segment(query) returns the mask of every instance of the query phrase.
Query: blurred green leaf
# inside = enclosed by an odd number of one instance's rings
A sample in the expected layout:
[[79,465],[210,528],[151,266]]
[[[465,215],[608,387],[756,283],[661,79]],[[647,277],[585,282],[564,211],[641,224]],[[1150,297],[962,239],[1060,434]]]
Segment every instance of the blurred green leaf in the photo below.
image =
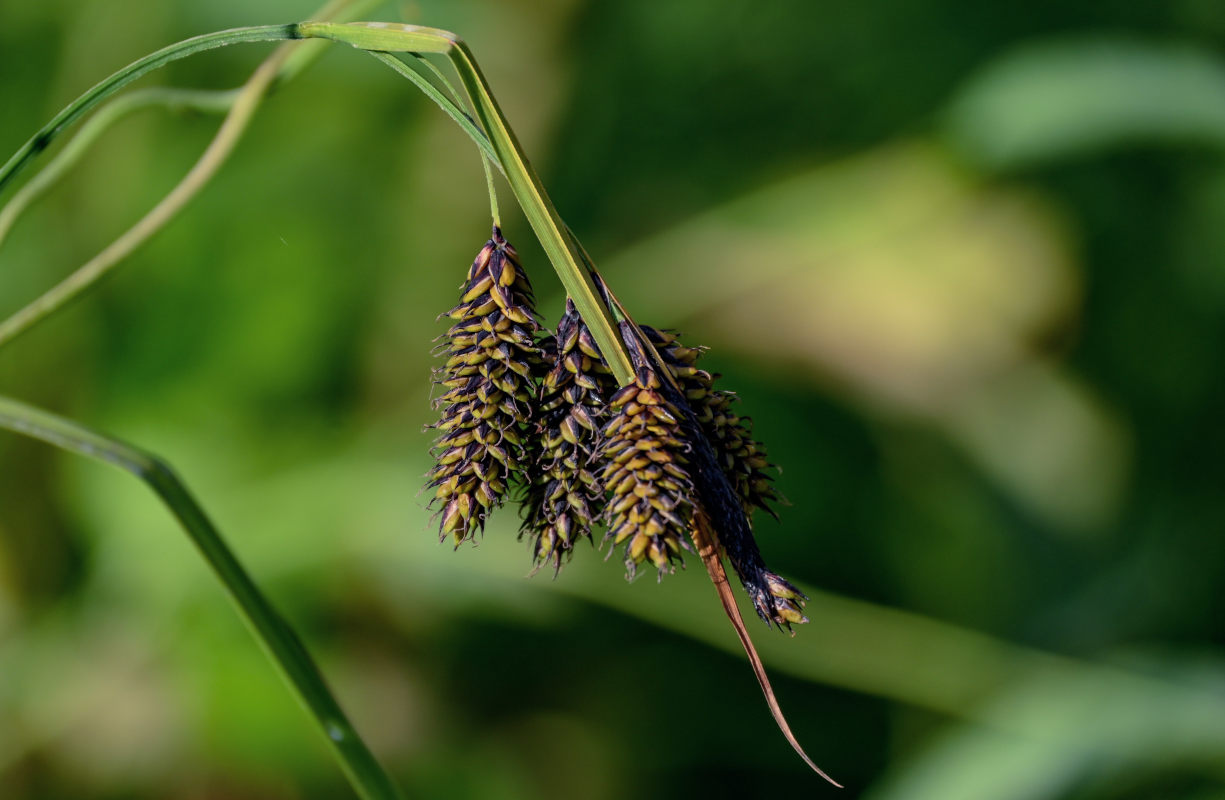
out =
[[[1020,683],[985,703],[981,713],[990,724],[959,724],[886,776],[879,788],[866,796],[872,800],[1037,800],[1041,798],[1083,796],[1078,787],[1114,778],[1126,786],[1176,764],[1216,780],[1217,792],[1225,791],[1225,729],[1220,725],[1216,703],[1205,707],[1152,685],[1144,685],[1122,672],[1092,675],[1069,673],[1040,675]],[[1225,666],[1218,661],[1169,656],[1144,660],[1145,673],[1158,673],[1173,686],[1197,687],[1220,698],[1225,697]],[[1179,797],[1183,795],[1164,788],[1160,793],[1143,796]],[[1017,728],[1030,728],[1030,734],[1018,734]]]
[[1125,38],[1094,37],[1027,44],[987,64],[955,95],[947,114],[946,132],[954,146],[972,160],[993,169],[1010,169],[1041,162],[1095,153],[1128,144],[1194,144],[1218,147],[1225,145],[1225,62],[1219,56],[1187,44],[1151,43]]

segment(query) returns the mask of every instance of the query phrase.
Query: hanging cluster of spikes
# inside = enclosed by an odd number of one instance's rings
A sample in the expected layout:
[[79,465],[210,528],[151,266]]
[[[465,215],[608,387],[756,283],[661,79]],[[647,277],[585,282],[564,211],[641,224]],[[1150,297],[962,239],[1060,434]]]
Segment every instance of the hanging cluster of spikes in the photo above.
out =
[[760,617],[783,628],[803,621],[804,594],[764,566],[751,532],[750,513],[779,501],[763,446],[752,437],[749,420],[731,411],[736,395],[714,387],[718,376],[696,366],[703,349],[683,346],[676,335],[623,322],[619,332],[635,365],[634,379],[620,388],[574,303],[568,299],[554,333],[537,324],[531,285],[513,250],[497,227],[471,266],[458,305],[445,315],[454,321],[439,349],[447,362],[435,371],[435,382],[442,387],[434,467],[427,476],[443,539],[459,545],[483,530],[487,517],[518,485],[522,499],[521,538],[528,539],[534,568],[550,565],[556,575],[582,538],[595,542],[593,530],[603,526],[602,546],[621,553],[630,579],[648,562],[662,575],[683,564],[698,509],[719,522],[720,547],[734,566]]
[[696,365],[705,348],[693,348],[682,345],[676,335],[642,325],[642,330],[672,373],[726,474],[747,513],[759,508],[777,519],[778,515],[770,504],[784,502],[773,486],[773,477],[766,471],[776,466],[769,462],[763,446],[753,438],[750,418],[737,416],[731,406],[739,399],[733,392],[714,388],[714,383],[720,376],[701,369]]
[[[733,394],[714,387],[716,376],[696,366],[702,350],[685,347],[672,335],[628,321],[551,204],[465,42],[449,31],[397,23],[328,21],[347,5],[339,0],[322,9],[318,21],[240,28],[192,37],[139,59],[101,81],[55,116],[0,167],[0,189],[90,109],[150,70],[197,52],[236,43],[330,39],[365,51],[411,81],[446,112],[481,150],[489,183],[494,231],[470,269],[442,347],[447,362],[435,372],[441,412],[428,480],[443,540],[472,541],[515,486],[523,493],[524,526],[536,567],[551,563],[556,573],[582,537],[594,541],[593,529],[602,525],[609,554],[621,548],[630,577],[648,560],[663,574],[681,562],[682,550],[697,551],[744,646],[773,716],[789,743],[811,768],[835,785],[806,755],[786,722],[731,593],[722,559],[730,561],[760,617],[783,628],[803,621],[804,595],[766,567],[752,535],[751,514],[781,500],[771,484],[765,450],[753,439],[748,421],[732,412]],[[362,796],[394,797],[394,789],[348,724],[301,647],[269,632],[286,631],[181,485],[141,452],[20,404],[7,403],[10,429],[130,468],[153,487],[201,545],[304,703],[338,744],[335,751]],[[228,108],[226,123],[195,167],[147,216],[92,261],[0,325],[0,346],[57,310],[96,282],[164,224],[210,179],[238,139],[271,84],[291,76],[307,62],[283,48],[267,60],[239,92],[199,100],[204,109]],[[554,334],[538,324],[527,276],[499,229],[493,176],[502,172],[567,290],[574,294]],[[443,54],[455,69],[472,104],[471,115],[446,75],[422,56]],[[20,211],[37,192],[5,208]],[[594,336],[577,309],[593,315]],[[85,151],[67,147],[58,158]]]

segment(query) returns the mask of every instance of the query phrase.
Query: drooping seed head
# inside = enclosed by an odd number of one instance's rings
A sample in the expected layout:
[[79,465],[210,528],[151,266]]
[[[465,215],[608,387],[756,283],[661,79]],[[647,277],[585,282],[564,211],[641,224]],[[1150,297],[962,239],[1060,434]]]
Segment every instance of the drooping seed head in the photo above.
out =
[[601,477],[608,496],[605,518],[612,547],[625,544],[624,560],[631,579],[640,564],[648,560],[662,572],[671,572],[673,563],[681,562],[681,551],[690,549],[688,529],[694,513],[693,486],[685,467],[687,447],[680,431],[679,412],[661,395],[659,379],[653,371],[641,369],[635,381],[620,389],[610,400],[611,417],[603,429],[604,443],[598,455],[603,465]]
[[[677,391],[665,387],[664,393],[685,409],[681,430],[690,444],[688,472],[692,477],[696,496],[711,521],[719,544],[735,570],[761,619],[790,631],[792,624],[808,622],[802,613],[805,597],[798,589],[766,567],[752,532],[749,515],[754,507],[762,507],[773,514],[765,501],[777,498],[764,471],[767,464],[762,446],[753,440],[744,421],[729,410],[735,396],[712,387],[717,377],[695,366],[703,350],[681,346],[675,336],[643,326],[643,333],[677,381]],[[639,352],[636,359],[643,362],[648,356]]]
[[531,376],[541,363],[541,352],[535,340],[539,327],[535,319],[532,289],[514,251],[497,227],[471,266],[458,305],[445,315],[454,320],[441,349],[447,360],[434,374],[434,381],[445,390],[434,406],[442,408],[441,419],[433,427],[441,432],[432,450],[437,463],[427,476],[427,487],[434,490],[433,504],[438,504],[441,539],[452,538],[457,546],[483,528],[489,513],[503,503],[512,477],[524,464],[524,429],[532,417],[537,392]]
[[591,537],[591,529],[603,509],[604,491],[594,461],[606,415],[607,399],[617,387],[588,329],[569,298],[555,335],[544,349],[548,371],[542,381],[538,423],[529,444],[531,475],[524,498],[524,519],[521,535],[531,536],[533,560],[537,568],[551,562],[556,573],[578,539]]
[[769,503],[785,502],[773,486],[773,476],[767,471],[774,467],[767,458],[764,446],[753,437],[750,418],[737,415],[732,406],[739,399],[734,393],[713,387],[719,376],[698,368],[697,362],[706,349],[685,347],[675,335],[642,325],[643,331],[675,376],[682,392],[715,453],[720,466],[728,478],[747,513],[759,508],[777,518],[777,514]]

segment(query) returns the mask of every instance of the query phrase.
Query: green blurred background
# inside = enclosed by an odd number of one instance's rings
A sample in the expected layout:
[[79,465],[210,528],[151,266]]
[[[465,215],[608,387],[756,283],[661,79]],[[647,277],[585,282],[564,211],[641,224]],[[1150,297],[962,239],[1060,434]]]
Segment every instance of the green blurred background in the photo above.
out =
[[[1225,798],[1225,490],[1225,6],[1216,0],[990,3],[950,0],[435,1],[384,6],[372,17],[452,28],[469,40],[558,206],[636,317],[712,347],[705,363],[739,393],[794,505],[756,527],[768,563],[812,592],[809,623],[792,640],[749,620],[793,726],[811,754],[858,798],[1022,799]],[[622,567],[584,546],[557,580],[530,571],[513,510],[502,511],[478,548],[438,545],[419,487],[428,465],[429,347],[489,224],[481,171],[471,144],[405,82],[371,59],[339,47],[269,100],[227,166],[186,211],[99,290],[0,353],[0,392],[42,404],[160,453],[179,468],[263,586],[302,633],[356,723],[411,798],[831,797],[779,735],[700,564],[665,580],[624,583]],[[351,796],[324,746],[169,515],[129,476],[8,434],[0,435],[0,798],[327,798]],[[314,9],[300,0],[183,1],[0,3],[0,152],[7,155],[61,106],[110,71],[169,42],[220,28],[298,20]],[[66,183],[18,224],[0,254],[0,315],[11,313],[109,242],[173,185],[211,137],[217,119],[147,110],[114,128]],[[269,49],[247,44],[174,64],[145,83],[214,88],[237,86]],[[560,287],[521,217],[507,210],[505,228],[522,253],[549,321],[560,312]]]

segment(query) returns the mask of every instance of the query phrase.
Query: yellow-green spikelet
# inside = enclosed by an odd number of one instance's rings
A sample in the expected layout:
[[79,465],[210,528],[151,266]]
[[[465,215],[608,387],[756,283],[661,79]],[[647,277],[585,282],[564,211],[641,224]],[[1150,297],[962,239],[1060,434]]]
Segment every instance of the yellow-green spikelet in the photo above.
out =
[[437,463],[427,476],[427,488],[435,489],[433,503],[439,504],[440,538],[452,537],[457,546],[483,528],[489,513],[503,503],[512,477],[524,462],[524,427],[532,417],[536,393],[533,375],[540,363],[532,289],[514,251],[497,227],[470,267],[459,304],[445,315],[456,321],[445,335],[446,364],[435,370],[435,382],[445,390],[434,406],[443,408],[440,421],[434,427],[441,432],[432,450]]
[[533,561],[537,568],[551,562],[556,574],[578,539],[589,538],[603,506],[604,489],[594,462],[606,413],[606,398],[616,390],[615,382],[591,334],[569,298],[551,345],[545,348],[545,360],[551,365],[543,380],[539,406],[540,418],[528,447],[531,457],[531,479],[524,496],[522,535],[530,536]]
[[673,564],[681,561],[681,551],[689,549],[688,528],[694,512],[692,481],[685,469],[685,454],[687,450],[679,426],[679,412],[659,393],[660,383],[654,373],[642,369],[634,382],[620,389],[610,400],[611,418],[603,430],[605,440],[598,456],[603,463],[601,478],[608,495],[604,518],[609,529],[605,538],[614,547],[625,544],[624,559],[630,578],[644,561],[650,561],[662,572],[671,572]]

